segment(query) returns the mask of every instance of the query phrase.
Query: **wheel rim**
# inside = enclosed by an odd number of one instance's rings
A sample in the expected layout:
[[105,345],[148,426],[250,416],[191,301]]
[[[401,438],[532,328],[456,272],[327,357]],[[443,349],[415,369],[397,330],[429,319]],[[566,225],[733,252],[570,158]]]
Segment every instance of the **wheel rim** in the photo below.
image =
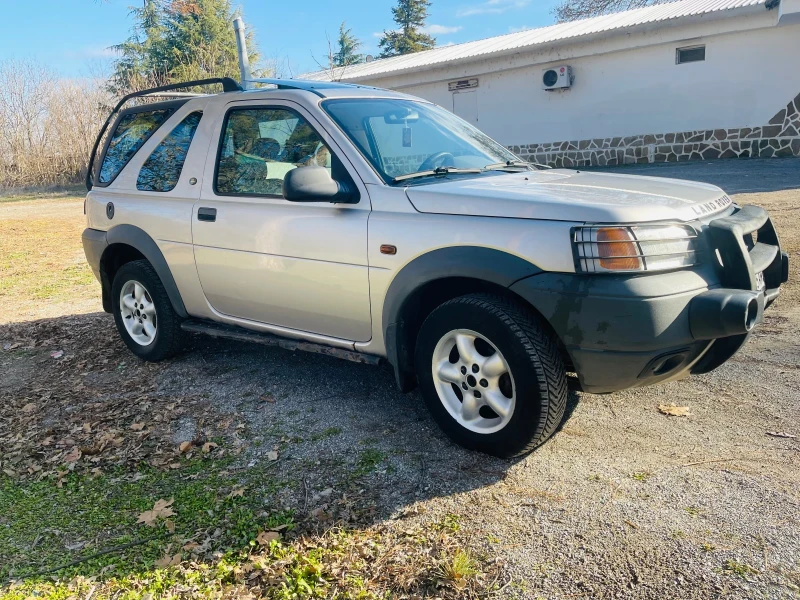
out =
[[494,433],[504,428],[512,418],[515,406],[515,385],[508,363],[496,346],[484,336],[471,330],[457,329],[445,334],[436,345],[432,359],[432,374],[439,398],[451,416],[462,426],[471,431],[484,434]]
[[120,312],[125,329],[133,341],[142,346],[148,346],[154,342],[157,332],[157,313],[152,297],[144,285],[136,281],[132,280],[125,283],[120,294]]

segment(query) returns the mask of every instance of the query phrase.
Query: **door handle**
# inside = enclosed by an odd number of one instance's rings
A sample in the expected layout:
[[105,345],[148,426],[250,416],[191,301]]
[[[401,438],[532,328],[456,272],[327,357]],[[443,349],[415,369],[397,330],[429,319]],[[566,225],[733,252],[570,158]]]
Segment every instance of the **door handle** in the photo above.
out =
[[198,210],[197,217],[199,221],[214,222],[216,219],[217,211],[215,208],[201,207]]

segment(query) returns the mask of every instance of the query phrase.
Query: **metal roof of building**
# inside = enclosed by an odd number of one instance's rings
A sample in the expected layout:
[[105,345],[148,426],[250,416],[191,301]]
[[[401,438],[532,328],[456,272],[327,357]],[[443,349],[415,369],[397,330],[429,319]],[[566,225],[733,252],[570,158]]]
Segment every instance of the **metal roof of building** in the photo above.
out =
[[[714,18],[736,14],[747,8],[766,4],[767,0],[682,0],[677,2],[656,5],[577,21],[558,24],[430,50],[417,53],[372,61],[335,70],[334,78],[343,81],[353,81],[411,71],[455,61],[459,62],[494,54],[501,54],[530,49],[537,46],[614,32],[619,32],[645,26],[714,14]],[[331,80],[331,71],[318,71],[303,75],[302,79],[319,80]]]

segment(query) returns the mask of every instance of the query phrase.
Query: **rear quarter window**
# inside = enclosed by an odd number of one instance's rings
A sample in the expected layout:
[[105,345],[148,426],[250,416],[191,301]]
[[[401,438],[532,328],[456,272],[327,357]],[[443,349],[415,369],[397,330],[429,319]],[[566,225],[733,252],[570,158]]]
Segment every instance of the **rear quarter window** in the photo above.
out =
[[191,143],[202,116],[202,112],[198,111],[190,114],[184,118],[154,150],[142,167],[137,178],[137,190],[144,191],[170,192],[177,184]]
[[119,120],[110,141],[100,169],[99,181],[102,185],[111,183],[133,156],[149,138],[167,119],[173,111],[169,109],[146,111],[125,114]]

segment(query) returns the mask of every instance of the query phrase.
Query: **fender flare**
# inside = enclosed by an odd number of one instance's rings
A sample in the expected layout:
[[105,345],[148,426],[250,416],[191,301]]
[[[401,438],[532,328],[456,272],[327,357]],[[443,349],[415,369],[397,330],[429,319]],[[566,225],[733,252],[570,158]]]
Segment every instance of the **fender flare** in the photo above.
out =
[[175,311],[181,318],[188,318],[188,314],[177,286],[170,270],[168,264],[156,242],[141,228],[127,224],[122,224],[113,227],[107,231],[106,238],[108,246],[103,253],[102,261],[111,247],[115,244],[124,244],[132,247],[140,252],[154,268],[164,287]]
[[383,302],[382,326],[388,362],[393,366],[398,385],[402,391],[409,391],[414,388],[413,360],[414,350],[409,343],[410,332],[403,317],[408,307],[407,302],[425,285],[437,280],[452,278],[474,279],[507,288],[520,280],[542,272],[536,265],[524,259],[500,250],[476,246],[452,246],[431,251],[417,257],[400,269],[389,286]]

